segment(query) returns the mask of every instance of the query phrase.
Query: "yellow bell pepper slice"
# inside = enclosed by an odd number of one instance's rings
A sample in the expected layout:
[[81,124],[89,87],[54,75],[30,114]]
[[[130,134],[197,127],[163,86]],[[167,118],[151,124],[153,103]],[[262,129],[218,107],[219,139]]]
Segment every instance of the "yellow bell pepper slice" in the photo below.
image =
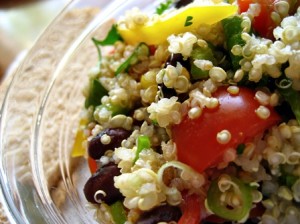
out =
[[171,34],[177,34],[186,32],[191,31],[197,28],[202,24],[206,24],[210,25],[220,21],[225,18],[237,13],[238,7],[234,5],[226,4],[216,4],[214,5],[190,5],[160,16],[159,19],[153,22],[149,22],[144,25],[138,25],[132,29],[128,29],[123,23],[118,27],[118,31],[126,43],[131,44],[135,44],[140,42],[144,42],[149,45],[155,45],[163,43]]
[[85,127],[87,123],[87,120],[83,118],[82,118],[79,123],[79,127],[78,127],[74,141],[72,152],[72,157],[77,157],[84,156],[86,152],[86,150],[84,146],[83,147],[83,143],[86,139],[86,137],[84,133],[83,127]]

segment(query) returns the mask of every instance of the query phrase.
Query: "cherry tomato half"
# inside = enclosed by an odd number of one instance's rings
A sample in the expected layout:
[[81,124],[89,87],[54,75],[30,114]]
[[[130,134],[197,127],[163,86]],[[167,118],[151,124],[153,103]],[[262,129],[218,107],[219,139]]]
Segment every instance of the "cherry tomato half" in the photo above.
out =
[[272,20],[271,15],[271,14],[274,10],[274,4],[279,0],[238,0],[238,5],[241,13],[247,11],[249,7],[250,4],[255,3],[259,3],[261,8],[261,10],[258,16],[254,17],[254,20],[252,26],[255,31],[260,35],[263,37],[270,39],[274,39],[273,33],[273,29],[276,27],[276,23]]
[[[199,118],[192,119],[185,117],[181,123],[172,127],[172,136],[175,143],[176,142],[178,159],[183,162],[189,165],[197,171],[202,172],[207,168],[219,162],[227,148],[235,148],[240,144],[252,138],[280,121],[279,115],[270,106],[270,116],[266,119],[259,118],[255,111],[260,105],[259,103],[255,98],[255,92],[247,88],[241,87],[239,89],[239,94],[235,95],[228,94],[226,87],[221,87],[212,95],[219,100],[219,105],[217,108],[213,109],[204,108],[202,114]],[[218,143],[217,134],[226,129],[231,135],[230,141],[225,144]]]

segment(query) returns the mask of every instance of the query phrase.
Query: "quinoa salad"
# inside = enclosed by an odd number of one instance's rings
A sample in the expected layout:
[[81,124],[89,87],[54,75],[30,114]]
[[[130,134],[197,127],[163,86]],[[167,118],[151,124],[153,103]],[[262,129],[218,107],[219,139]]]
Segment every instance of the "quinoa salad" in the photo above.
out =
[[95,211],[95,220],[101,223],[151,224],[162,223],[196,224],[201,223],[300,223],[300,7],[300,1],[290,0],[245,0],[231,1],[209,0],[168,0],[159,4],[153,12],[144,12],[137,8],[124,12],[124,16],[115,21],[104,40],[91,38],[98,52],[99,62],[90,72],[88,85],[83,90],[86,99],[72,155],[85,157],[91,173],[83,189],[88,206]]

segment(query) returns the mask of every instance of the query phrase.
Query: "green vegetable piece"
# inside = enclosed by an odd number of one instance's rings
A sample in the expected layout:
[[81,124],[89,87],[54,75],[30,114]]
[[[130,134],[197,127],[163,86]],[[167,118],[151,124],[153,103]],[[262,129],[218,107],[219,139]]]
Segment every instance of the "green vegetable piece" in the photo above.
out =
[[149,56],[150,51],[148,46],[144,43],[140,43],[135,49],[131,55],[118,67],[115,73],[116,76],[122,72],[127,71],[130,66],[135,64],[142,58],[146,56]]
[[140,135],[137,140],[137,149],[135,158],[133,162],[134,165],[137,160],[138,160],[140,152],[145,149],[149,149],[151,146],[150,138],[149,137],[144,135]]
[[242,58],[242,56],[237,56],[233,54],[232,55],[231,49],[236,45],[244,46],[245,45],[245,41],[241,38],[241,36],[243,29],[241,25],[243,21],[241,17],[235,16],[233,17],[227,18],[222,20],[222,24],[226,41],[226,44],[227,48],[230,52],[231,63],[234,70],[236,70],[240,67],[239,62]]
[[218,186],[218,180],[213,180],[208,190],[207,197],[207,204],[209,208],[212,212],[218,216],[228,220],[236,221],[240,221],[248,216],[252,206],[252,200],[251,187],[240,180],[236,177],[230,176],[232,182],[236,185],[234,188],[234,193],[239,197],[240,201],[240,205],[233,207],[224,202],[220,200],[222,193]]
[[98,79],[92,79],[90,82],[90,87],[89,94],[85,101],[85,108],[92,106],[96,107],[96,106],[101,104],[101,98],[106,95],[107,95],[108,91],[104,88]]
[[284,100],[287,101],[291,108],[299,124],[300,124],[300,92],[299,92],[292,88],[292,81],[288,79],[282,79],[277,85],[279,93],[283,96]]
[[121,201],[116,201],[118,202],[113,203],[110,207],[111,214],[115,224],[123,224],[127,221],[127,217],[126,212],[123,205]]
[[170,8],[173,3],[173,0],[167,0],[165,3],[161,3],[156,9],[156,13],[159,15],[163,14],[163,12],[164,12],[168,9]]
[[213,53],[211,46],[204,47],[196,46],[191,53],[190,59],[191,69],[191,73],[192,79],[196,80],[208,78],[209,74],[209,71],[207,70],[203,70],[199,68],[194,64],[194,60],[208,60],[212,62],[214,64],[216,64],[216,60]]

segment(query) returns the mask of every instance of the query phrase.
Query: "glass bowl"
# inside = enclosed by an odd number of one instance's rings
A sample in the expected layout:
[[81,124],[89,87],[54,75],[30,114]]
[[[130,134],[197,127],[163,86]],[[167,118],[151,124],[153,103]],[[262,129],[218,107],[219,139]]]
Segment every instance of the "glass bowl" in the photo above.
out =
[[0,147],[1,151],[0,170],[0,178],[2,194],[2,202],[7,215],[11,223],[95,223],[92,210],[86,206],[86,200],[83,194],[83,185],[90,175],[88,167],[84,158],[71,158],[71,152],[83,105],[84,99],[82,92],[84,83],[88,81],[88,71],[98,63],[97,51],[92,42],[90,37],[96,37],[100,39],[105,36],[113,20],[119,18],[126,10],[137,6],[143,11],[153,11],[162,1],[116,0],[112,1],[102,0],[79,0],[70,2],[38,39],[17,70],[12,76],[12,80],[5,94],[0,113]]

